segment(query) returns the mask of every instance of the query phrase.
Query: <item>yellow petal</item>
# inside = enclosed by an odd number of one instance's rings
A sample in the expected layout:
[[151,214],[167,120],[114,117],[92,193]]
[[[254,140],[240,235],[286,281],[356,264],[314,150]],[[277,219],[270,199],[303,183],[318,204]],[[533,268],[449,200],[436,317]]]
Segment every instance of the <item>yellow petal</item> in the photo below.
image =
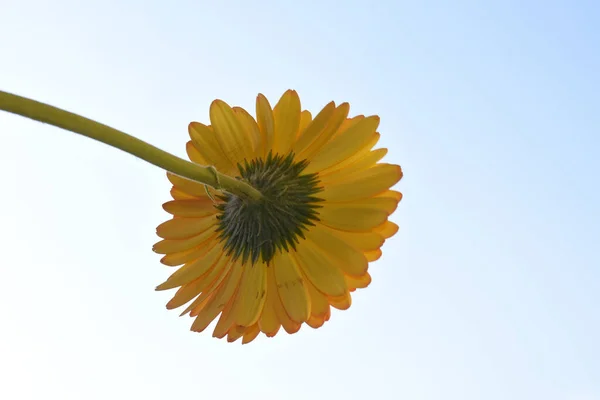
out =
[[222,245],[215,242],[212,243],[215,243],[209,251],[200,258],[186,264],[175,272],[162,284],[157,287],[156,290],[166,290],[181,286],[196,279],[208,271],[217,261],[223,252]]
[[303,272],[318,290],[327,295],[334,296],[340,296],[347,290],[346,285],[341,270],[336,266],[332,265],[332,263],[323,251],[314,244],[308,241],[304,241],[299,249],[296,253],[296,259]]
[[342,123],[347,117],[349,110],[349,103],[341,103],[334,111],[327,124],[323,130],[318,133],[318,134],[309,146],[298,154],[298,159],[312,159],[313,156],[319,152],[321,148],[325,145],[338,130]]
[[389,215],[386,211],[376,208],[364,207],[351,205],[349,206],[339,206],[331,204],[327,204],[326,206],[319,210],[319,218],[321,222],[331,228],[346,231],[368,231],[380,225],[385,222]]
[[348,207],[353,208],[369,208],[381,210],[388,214],[388,216],[394,212],[398,206],[398,202],[396,198],[392,196],[384,196],[380,196],[362,199],[355,200],[350,202],[343,202],[331,203],[329,206],[332,208],[344,208]]
[[188,306],[180,315],[181,316],[185,315],[185,314],[189,313],[191,317],[195,317],[199,314],[215,295],[220,286],[214,290],[210,291],[205,291]]
[[337,181],[342,182],[353,178],[355,174],[372,167],[386,155],[387,149],[384,148],[364,153],[361,158],[350,164],[347,164],[344,168],[335,169],[339,166],[336,166],[327,170],[319,172],[320,179],[323,185],[333,184]]
[[301,327],[301,323],[296,322],[291,319],[285,310],[278,293],[275,275],[273,268],[269,267],[267,270],[268,290],[275,294],[272,298],[272,303],[275,314],[277,318],[281,325],[288,334],[292,334],[298,331]]
[[273,147],[275,132],[275,126],[273,112],[271,107],[268,101],[264,95],[258,94],[256,101],[256,106],[257,122],[261,136],[261,143],[263,143],[262,152],[258,152],[259,155],[265,156]]
[[273,260],[271,265],[274,270],[274,274],[280,298],[284,308],[287,313],[292,320],[299,323],[306,321],[310,314],[310,299],[302,276],[295,262],[291,253],[279,253]]
[[235,316],[233,308],[235,304],[236,299],[238,296],[240,289],[240,285],[243,278],[244,269],[241,264],[241,262],[236,262],[234,268],[242,269],[242,278],[240,278],[240,282],[235,290],[225,305],[218,320],[213,332],[212,336],[218,338],[222,338],[226,336],[231,329],[235,326],[234,322]]
[[312,115],[308,110],[304,110],[301,114],[300,123],[296,139],[298,139],[303,133],[310,124],[311,124],[312,120]]
[[205,125],[198,122],[191,122],[188,128],[189,135],[197,151],[205,161],[205,164],[212,165],[220,172],[227,174],[229,174],[236,170],[236,164],[232,163],[225,152],[220,143],[214,128]]
[[185,239],[177,240],[165,239],[161,241],[156,243],[153,247],[153,251],[159,254],[163,254],[176,253],[191,249],[205,242],[214,236],[214,230],[209,229],[199,234]]
[[376,116],[371,116],[360,121],[341,134],[334,138],[323,146],[312,158],[309,165],[306,169],[306,173],[314,173],[338,164],[351,157],[368,143],[371,141],[370,139],[376,136],[375,132],[379,124],[380,119]]
[[158,236],[164,239],[185,239],[199,234],[213,227],[217,222],[216,216],[208,216],[210,217],[198,218],[174,218],[159,225],[156,229]]
[[377,260],[382,256],[382,252],[381,248],[376,250],[364,252],[365,256],[369,262],[372,262]]
[[202,277],[179,288],[173,298],[167,303],[166,308],[170,310],[181,306],[200,294],[202,292],[204,283],[203,277]]
[[358,288],[366,288],[371,282],[371,277],[369,273],[368,272],[363,275],[359,277],[347,276],[345,278],[349,288],[351,292]]
[[341,310],[345,310],[349,309],[352,303],[350,292],[349,291],[344,294],[345,295],[334,297],[329,297],[328,299],[331,305],[337,309]]
[[234,112],[228,104],[220,100],[216,100],[211,104],[210,111],[210,115],[211,123],[216,135],[217,140],[226,156],[235,164],[242,161],[247,158],[251,159],[253,149],[251,140],[236,117]]
[[322,225],[324,229],[328,229],[330,233],[334,235],[356,249],[363,251],[375,250],[382,246],[384,242],[384,238],[380,234],[373,232],[356,232],[342,231]]
[[260,149],[262,150],[263,143],[261,141],[262,139],[260,131],[256,121],[246,110],[240,107],[232,107],[236,117],[242,126],[247,135],[250,139],[252,143],[252,152],[253,154],[257,153]]
[[170,193],[173,199],[176,200],[194,199],[197,197],[188,194],[174,186],[170,189]]
[[243,336],[247,329],[245,326],[234,326],[228,331],[227,336],[227,341],[228,343],[232,343],[236,341],[241,337]]
[[197,164],[204,165],[214,165],[202,155],[191,140],[186,143],[186,152],[188,156],[189,159],[193,162]]
[[325,321],[329,319],[330,313],[330,306],[327,297],[317,290],[315,286],[307,279],[305,279],[307,289],[310,296],[311,302],[311,315],[307,321],[308,325],[315,329],[323,325]]
[[239,263],[232,266],[229,274],[219,287],[209,298],[205,306],[198,313],[192,325],[191,330],[197,332],[201,332],[213,321],[229,302],[237,289],[242,273],[242,268],[239,268]]
[[205,217],[217,213],[214,202],[207,197],[203,198],[190,200],[170,201],[163,204],[163,209],[170,214],[182,217]]
[[335,102],[331,102],[326,105],[304,129],[300,133],[296,142],[293,147],[293,152],[298,155],[310,146],[317,137],[319,137],[330,121],[336,110]]
[[[267,286],[267,290],[266,301],[260,318],[258,324],[261,331],[268,337],[272,337],[276,335],[279,330],[281,325],[275,311],[275,301],[279,295],[277,294],[276,285],[272,285],[272,283],[268,281]],[[271,287],[275,287],[274,289]]]
[[174,309],[183,305],[191,300],[202,292],[210,293],[212,288],[216,288],[229,272],[231,264],[228,257],[222,256],[220,260],[206,273],[195,280],[179,288],[171,300],[167,304],[167,309]]
[[[208,303],[208,301],[216,291],[222,287],[230,276],[231,270],[234,264],[227,256],[223,257],[226,261],[223,273],[215,280],[211,283],[207,285],[200,295],[179,315],[182,316],[188,313],[190,313],[191,318],[197,316],[200,312]],[[217,263],[211,271],[218,267],[219,263]],[[203,277],[207,276],[210,272],[209,270]]]
[[308,239],[312,241],[322,251],[334,266],[338,268],[345,274],[355,276],[363,275],[367,271],[368,263],[362,252],[357,250],[338,237],[331,233],[331,231],[317,224],[309,230]]
[[[161,259],[161,263],[168,266],[176,266],[184,264],[193,261],[207,253],[209,249],[209,243],[206,243],[191,249],[186,250],[181,252],[171,253],[166,255]],[[211,241],[217,236],[213,234],[211,237],[207,238],[207,242]]]
[[333,137],[336,137],[348,130],[348,129],[364,119],[366,117],[363,115],[358,115],[351,118],[349,118],[345,119],[336,133]]
[[396,234],[399,228],[397,224],[388,220],[386,222],[375,228],[374,227],[374,232],[375,232],[381,235],[386,239],[387,239],[391,237]]
[[313,328],[316,329],[320,327],[324,324],[324,322],[328,320],[330,314],[325,315],[327,316],[319,317],[311,316],[307,322],[307,326],[308,325]]
[[274,153],[278,153],[284,155],[290,151],[294,142],[300,125],[301,107],[300,100],[296,91],[289,90],[284,93],[279,101],[274,108],[273,112],[275,129],[275,134],[273,146]]
[[175,186],[180,190],[192,196],[197,197],[207,197],[206,192],[205,185],[200,183],[183,178],[173,174],[167,171],[167,177],[171,183]]
[[346,202],[350,201],[374,196],[387,190],[401,179],[402,172],[399,166],[395,165],[382,163],[378,164],[371,168],[360,172],[355,175],[352,180],[346,181],[342,183],[325,186],[323,192],[319,193],[319,197],[325,200],[330,201]]
[[394,190],[389,190],[382,193],[377,196],[378,197],[392,198],[396,200],[397,203],[401,201],[403,196],[402,193]]
[[260,263],[255,264],[247,263],[243,266],[244,272],[241,280],[239,289],[232,309],[235,324],[246,327],[252,325],[258,321],[264,305],[267,287],[267,281],[266,264]]
[[246,330],[243,336],[242,344],[247,344],[251,342],[257,337],[260,332],[260,328],[259,328],[258,324],[254,324],[254,325],[246,329]]

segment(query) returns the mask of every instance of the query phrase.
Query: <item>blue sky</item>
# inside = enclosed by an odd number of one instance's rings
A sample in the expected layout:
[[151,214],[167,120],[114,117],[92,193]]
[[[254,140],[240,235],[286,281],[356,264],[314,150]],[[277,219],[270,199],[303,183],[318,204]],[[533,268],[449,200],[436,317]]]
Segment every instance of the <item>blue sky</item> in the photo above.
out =
[[403,166],[405,177],[397,187],[406,195],[394,217],[402,230],[385,245],[383,258],[371,266],[373,285],[355,295],[351,310],[335,313],[323,328],[240,346],[189,332],[190,320],[163,308],[170,295],[152,290],[170,273],[151,250],[156,226],[168,216],[161,209],[171,187],[160,170],[104,145],[6,113],[0,113],[0,167],[3,185],[0,207],[3,288],[0,292],[0,397],[14,399],[154,399],[177,398],[317,399],[336,398],[503,400],[507,399],[600,400],[600,290],[598,157],[600,124],[600,5],[592,1],[345,1],[293,1],[221,2],[195,1],[18,1],[0,0],[0,88],[69,109],[119,128],[183,157],[189,120],[208,121],[208,104],[215,98],[252,109],[257,92],[274,100],[290,87],[299,91],[304,107],[315,111],[331,100],[351,102],[351,114],[380,114],[381,144],[389,148],[387,160]]

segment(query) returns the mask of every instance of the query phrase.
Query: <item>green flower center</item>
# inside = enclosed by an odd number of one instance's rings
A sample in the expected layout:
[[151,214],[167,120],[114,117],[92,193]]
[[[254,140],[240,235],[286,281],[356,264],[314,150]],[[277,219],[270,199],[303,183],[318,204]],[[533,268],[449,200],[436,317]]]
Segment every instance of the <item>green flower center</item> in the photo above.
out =
[[308,164],[308,160],[294,161],[293,153],[286,156],[269,154],[266,159],[258,158],[238,166],[242,180],[247,182],[263,193],[263,198],[259,200],[244,199],[231,194],[219,196],[224,202],[216,207],[220,211],[218,230],[220,239],[225,243],[224,247],[228,255],[236,259],[242,257],[243,264],[249,260],[254,264],[260,260],[267,263],[273,258],[277,251],[287,251],[295,249],[300,240],[305,238],[303,231],[314,225],[313,221],[318,221],[318,203],[323,200],[313,196],[321,190],[317,174],[301,174]]

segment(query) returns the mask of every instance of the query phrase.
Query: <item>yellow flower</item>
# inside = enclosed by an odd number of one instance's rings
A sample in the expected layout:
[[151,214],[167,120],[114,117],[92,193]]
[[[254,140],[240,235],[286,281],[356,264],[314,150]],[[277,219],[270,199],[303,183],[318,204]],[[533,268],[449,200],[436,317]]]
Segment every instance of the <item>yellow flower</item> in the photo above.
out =
[[154,251],[164,255],[161,263],[178,268],[157,290],[178,289],[166,308],[173,309],[191,302],[183,313],[195,318],[190,329],[201,333],[219,316],[213,336],[234,341],[242,337],[243,344],[254,340],[261,331],[268,337],[276,336],[281,327],[290,334],[298,331],[304,323],[316,329],[330,318],[330,306],[343,310],[351,306],[351,292],[369,285],[368,263],[379,259],[384,241],[395,234],[399,227],[388,219],[402,197],[401,193],[389,189],[403,177],[399,166],[379,162],[388,149],[373,149],[379,138],[377,116],[348,118],[349,104],[329,103],[313,118],[309,111],[301,111],[300,99],[295,91],[286,91],[273,109],[264,95],[258,95],[256,103],[256,119],[243,109],[215,99],[210,108],[211,126],[192,121],[189,127],[188,157],[195,163],[214,166],[221,173],[239,177],[263,193],[260,200],[238,197],[168,173],[173,199],[162,206],[173,218],[157,227],[157,235],[163,239],[154,245]]

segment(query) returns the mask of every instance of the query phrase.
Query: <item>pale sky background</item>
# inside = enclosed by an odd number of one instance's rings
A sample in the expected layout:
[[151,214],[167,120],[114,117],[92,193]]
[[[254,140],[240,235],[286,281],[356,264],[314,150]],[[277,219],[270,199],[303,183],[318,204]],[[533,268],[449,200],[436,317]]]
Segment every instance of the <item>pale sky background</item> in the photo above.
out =
[[406,196],[393,218],[402,230],[385,245],[383,258],[371,266],[373,285],[357,293],[350,311],[336,312],[323,328],[240,345],[189,332],[190,320],[164,308],[172,293],[156,293],[153,288],[171,272],[151,250],[157,225],[169,216],[160,209],[171,187],[161,170],[114,149],[64,131],[0,112],[0,251],[0,399],[221,399],[600,400],[600,279],[598,189],[600,129],[600,4],[596,1],[172,1],[52,1],[0,0],[0,88],[50,103],[102,121],[184,157],[189,121],[207,121],[209,104],[215,97],[253,110],[255,96],[262,91],[273,103],[288,87],[298,90],[305,108],[315,111],[331,100],[351,102],[351,114],[380,114],[381,143],[389,149],[388,161],[402,165],[406,176],[397,187]]

